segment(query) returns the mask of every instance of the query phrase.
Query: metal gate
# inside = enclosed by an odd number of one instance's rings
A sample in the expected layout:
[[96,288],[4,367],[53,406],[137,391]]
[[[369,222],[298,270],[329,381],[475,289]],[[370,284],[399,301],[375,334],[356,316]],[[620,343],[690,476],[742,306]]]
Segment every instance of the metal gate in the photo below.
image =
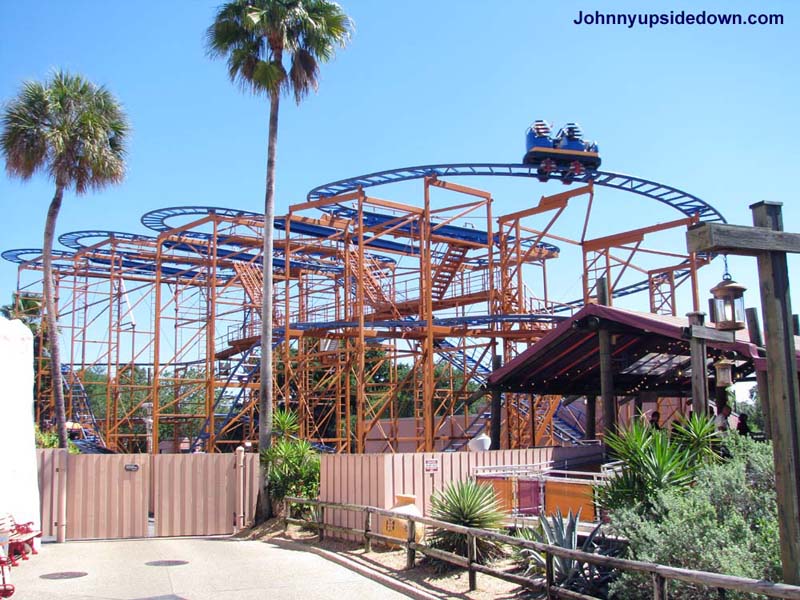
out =
[[253,523],[258,488],[258,455],[238,450],[233,454],[157,455],[129,454],[107,455],[68,455],[65,450],[38,450],[38,458],[43,534],[55,536],[58,540],[137,538],[153,536],[182,536],[230,534]]

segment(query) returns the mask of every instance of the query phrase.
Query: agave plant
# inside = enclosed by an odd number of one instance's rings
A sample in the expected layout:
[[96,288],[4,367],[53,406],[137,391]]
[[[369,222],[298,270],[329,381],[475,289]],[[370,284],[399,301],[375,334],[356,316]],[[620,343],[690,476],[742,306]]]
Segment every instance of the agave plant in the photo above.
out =
[[[596,526],[580,546],[577,530],[581,511],[574,515],[570,510],[566,519],[558,510],[552,517],[540,519],[539,528],[524,528],[517,530],[516,535],[524,539],[571,550],[578,550],[589,553],[598,553],[606,556],[619,554],[617,544],[608,542],[600,533],[600,523]],[[607,597],[608,585],[613,578],[613,570],[597,566],[584,561],[553,555],[554,584],[573,591],[598,597]],[[546,559],[545,554],[531,549],[521,549],[516,554],[516,558],[526,570],[525,576],[545,573]]]
[[[479,484],[471,480],[452,483],[439,493],[434,494],[431,500],[431,517],[438,520],[467,527],[490,530],[497,530],[502,527],[505,516],[501,511],[492,486]],[[437,528],[432,534],[430,543],[432,547],[467,557],[467,535]],[[476,562],[484,564],[503,555],[502,544],[493,540],[476,538]]]

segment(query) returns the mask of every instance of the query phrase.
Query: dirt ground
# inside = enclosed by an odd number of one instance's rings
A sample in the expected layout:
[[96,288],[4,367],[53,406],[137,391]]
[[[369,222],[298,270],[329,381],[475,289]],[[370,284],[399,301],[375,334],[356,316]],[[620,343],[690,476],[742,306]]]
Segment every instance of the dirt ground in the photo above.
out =
[[[331,539],[327,539],[320,543],[315,533],[292,526],[284,533],[282,521],[272,520],[257,528],[241,532],[237,537],[262,540],[283,539],[316,546],[342,555],[369,568],[414,586],[421,590],[438,597],[477,600],[488,600],[492,599],[505,600],[526,598],[529,594],[517,585],[481,573],[477,573],[477,589],[473,592],[468,592],[468,574],[466,570],[456,568],[441,574],[418,553],[415,569],[405,570],[406,557],[405,551],[373,543],[372,552],[366,553],[362,544]],[[510,561],[493,563],[493,567],[514,572],[514,564]]]

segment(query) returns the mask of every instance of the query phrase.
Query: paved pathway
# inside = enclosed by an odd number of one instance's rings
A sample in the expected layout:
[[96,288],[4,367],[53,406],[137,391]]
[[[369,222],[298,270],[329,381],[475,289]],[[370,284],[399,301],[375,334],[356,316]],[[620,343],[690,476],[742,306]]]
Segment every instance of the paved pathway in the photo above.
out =
[[[40,553],[12,570],[12,581],[18,589],[12,600],[36,600],[54,598],[65,600],[171,600],[330,599],[342,600],[375,598],[399,600],[407,597],[309,552],[278,547],[269,543],[223,539],[182,538],[45,544]],[[41,576],[63,572],[87,572],[86,576],[70,579],[48,579]],[[186,561],[186,564],[167,566],[147,565],[156,561]]]

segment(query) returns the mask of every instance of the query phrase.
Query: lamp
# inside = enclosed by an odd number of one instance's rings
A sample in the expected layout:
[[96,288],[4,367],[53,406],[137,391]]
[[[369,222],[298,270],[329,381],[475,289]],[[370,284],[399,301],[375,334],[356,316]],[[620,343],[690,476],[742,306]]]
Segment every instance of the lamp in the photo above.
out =
[[727,269],[727,264],[721,281],[711,289],[714,321],[717,329],[725,331],[733,331],[745,329],[745,311],[743,295],[747,288],[733,280]]
[[721,388],[726,388],[733,383],[732,369],[734,365],[734,362],[725,358],[722,358],[714,363],[716,375],[716,387]]

